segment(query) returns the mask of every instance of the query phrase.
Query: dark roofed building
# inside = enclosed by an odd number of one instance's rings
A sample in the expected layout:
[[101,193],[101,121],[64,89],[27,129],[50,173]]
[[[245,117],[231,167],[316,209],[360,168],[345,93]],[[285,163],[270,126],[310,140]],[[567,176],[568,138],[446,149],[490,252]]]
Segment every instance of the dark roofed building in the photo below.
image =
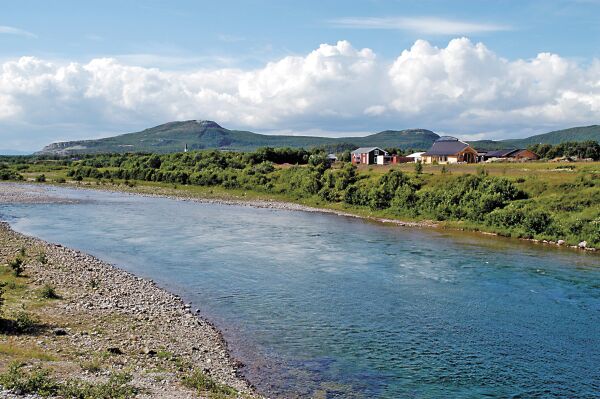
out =
[[354,164],[375,164],[377,161],[377,156],[382,155],[387,156],[388,154],[387,152],[377,147],[362,147],[355,150],[351,153],[351,162]]
[[493,159],[503,159],[526,160],[535,160],[540,159],[538,155],[531,151],[526,149],[503,149],[501,150],[489,151],[485,153],[483,158],[484,160]]
[[478,159],[478,153],[468,144],[450,136],[444,136],[435,141],[430,149],[422,155],[422,158],[425,163],[475,163]]

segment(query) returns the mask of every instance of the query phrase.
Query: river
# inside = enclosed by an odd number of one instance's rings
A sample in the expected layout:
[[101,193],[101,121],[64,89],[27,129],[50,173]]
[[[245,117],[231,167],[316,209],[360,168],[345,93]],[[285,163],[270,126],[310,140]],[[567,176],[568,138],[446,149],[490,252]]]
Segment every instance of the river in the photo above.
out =
[[430,229],[392,227],[334,215],[181,201],[98,191],[46,187],[51,195],[73,199],[74,203],[0,204],[0,218],[8,221],[15,230],[93,254],[181,295],[221,329],[233,355],[246,365],[242,371],[259,390],[274,397],[371,398],[399,398],[552,397],[581,398],[600,397],[600,259],[597,255],[544,247],[511,240]]

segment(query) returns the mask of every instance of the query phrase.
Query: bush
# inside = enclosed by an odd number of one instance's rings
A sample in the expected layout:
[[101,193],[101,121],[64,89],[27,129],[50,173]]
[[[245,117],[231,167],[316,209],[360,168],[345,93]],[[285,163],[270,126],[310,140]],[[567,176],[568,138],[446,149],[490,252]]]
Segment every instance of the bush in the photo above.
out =
[[45,253],[43,252],[42,252],[38,254],[37,259],[40,263],[44,265],[47,264],[48,261]]
[[5,301],[3,297],[4,292],[4,288],[6,284],[7,283],[1,282],[0,283],[0,316],[2,316],[2,308],[4,304],[4,300]]
[[41,289],[39,294],[41,298],[46,299],[60,299],[60,297],[56,292],[54,287],[48,284],[45,284]]
[[522,234],[528,237],[533,237],[538,234],[547,233],[561,234],[553,230],[553,220],[550,214],[542,210],[534,209],[530,206],[524,207],[520,207],[512,206],[490,212],[485,218],[487,224],[494,227],[499,227],[514,231],[521,231]]
[[13,274],[17,277],[21,276],[24,270],[24,263],[23,258],[19,257],[18,257],[8,263],[9,267],[13,270]]
[[46,178],[44,174],[40,174],[42,175],[38,175],[35,180],[37,181],[35,182],[45,182],[46,180]]
[[0,374],[0,384],[6,389],[14,391],[22,395],[31,394],[38,394],[42,396],[52,396],[57,394],[59,386],[57,382],[50,377],[49,371],[38,367],[31,370],[25,370],[23,363],[14,362],[9,365],[8,370],[4,373]]
[[23,310],[18,312],[15,314],[13,328],[14,332],[21,334],[30,332],[34,331],[37,326],[38,320],[33,316]]
[[417,161],[415,164],[415,173],[418,175],[422,174],[423,168],[422,162],[421,161]]

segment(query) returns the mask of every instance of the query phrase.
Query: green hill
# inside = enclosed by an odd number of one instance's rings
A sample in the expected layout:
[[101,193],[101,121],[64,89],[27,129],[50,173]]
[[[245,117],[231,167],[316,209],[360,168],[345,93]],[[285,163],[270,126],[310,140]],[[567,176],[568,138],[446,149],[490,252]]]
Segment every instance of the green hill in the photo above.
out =
[[550,144],[554,145],[570,141],[574,142],[587,141],[591,140],[600,142],[600,125],[593,125],[591,126],[570,128],[532,136],[522,139],[513,139],[497,141],[487,140],[473,141],[469,142],[472,146],[478,149],[487,149],[491,150],[509,148],[525,148],[535,144]]
[[[171,122],[141,131],[95,140],[86,140],[56,143],[49,145],[36,154],[55,154],[59,155],[78,154],[137,152],[158,153],[182,152],[186,144],[189,150],[214,149],[237,151],[251,151],[261,147],[285,147],[300,148],[325,147],[334,152],[364,146],[395,147],[427,150],[439,136],[434,132],[424,129],[388,130],[362,137],[346,137],[336,138],[304,136],[265,135],[247,131],[229,130],[212,121],[203,121],[192,120],[186,121]],[[580,141],[593,140],[600,141],[600,125],[584,127],[576,127],[533,136],[527,138],[496,141],[492,140],[471,141],[470,144],[479,149],[525,148],[531,145],[540,143],[549,144],[557,144],[567,141]]]
[[260,147],[300,147],[307,148],[324,146],[334,150],[363,146],[395,147],[428,149],[439,136],[431,131],[422,129],[411,129],[399,131],[389,130],[363,137],[348,137],[336,138],[301,136],[267,135],[245,131],[229,130],[212,121],[192,121],[171,122],[141,131],[102,139],[65,142],[49,144],[37,154],[57,154],[61,155],[72,154],[141,152],[158,153],[181,152],[187,144],[188,150],[211,149],[217,149],[237,151],[247,151],[254,150]]

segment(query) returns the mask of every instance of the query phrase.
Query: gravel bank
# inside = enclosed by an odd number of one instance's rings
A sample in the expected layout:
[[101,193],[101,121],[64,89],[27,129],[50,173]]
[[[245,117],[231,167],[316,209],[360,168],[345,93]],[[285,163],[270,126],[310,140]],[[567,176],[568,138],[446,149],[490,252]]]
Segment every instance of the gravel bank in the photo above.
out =
[[[91,378],[80,366],[82,362],[94,360],[98,354],[112,353],[105,365],[109,370],[129,370],[134,376],[133,384],[146,390],[140,397],[165,398],[190,398],[199,396],[180,384],[182,375],[192,369],[200,370],[220,383],[233,387],[248,397],[257,397],[249,383],[238,375],[236,362],[229,357],[227,346],[218,330],[208,322],[199,317],[179,297],[160,288],[152,281],[140,278],[84,253],[20,234],[12,230],[6,222],[0,222],[0,263],[5,263],[16,256],[21,248],[26,248],[29,258],[24,272],[35,288],[50,284],[55,287],[62,299],[53,301],[51,306],[44,308],[40,318],[47,323],[47,329],[34,336],[9,336],[0,334],[0,343],[26,347],[34,347],[50,354],[56,354],[58,360],[49,363],[52,369],[69,377],[76,375]],[[33,254],[45,253],[47,261],[44,265]]]

